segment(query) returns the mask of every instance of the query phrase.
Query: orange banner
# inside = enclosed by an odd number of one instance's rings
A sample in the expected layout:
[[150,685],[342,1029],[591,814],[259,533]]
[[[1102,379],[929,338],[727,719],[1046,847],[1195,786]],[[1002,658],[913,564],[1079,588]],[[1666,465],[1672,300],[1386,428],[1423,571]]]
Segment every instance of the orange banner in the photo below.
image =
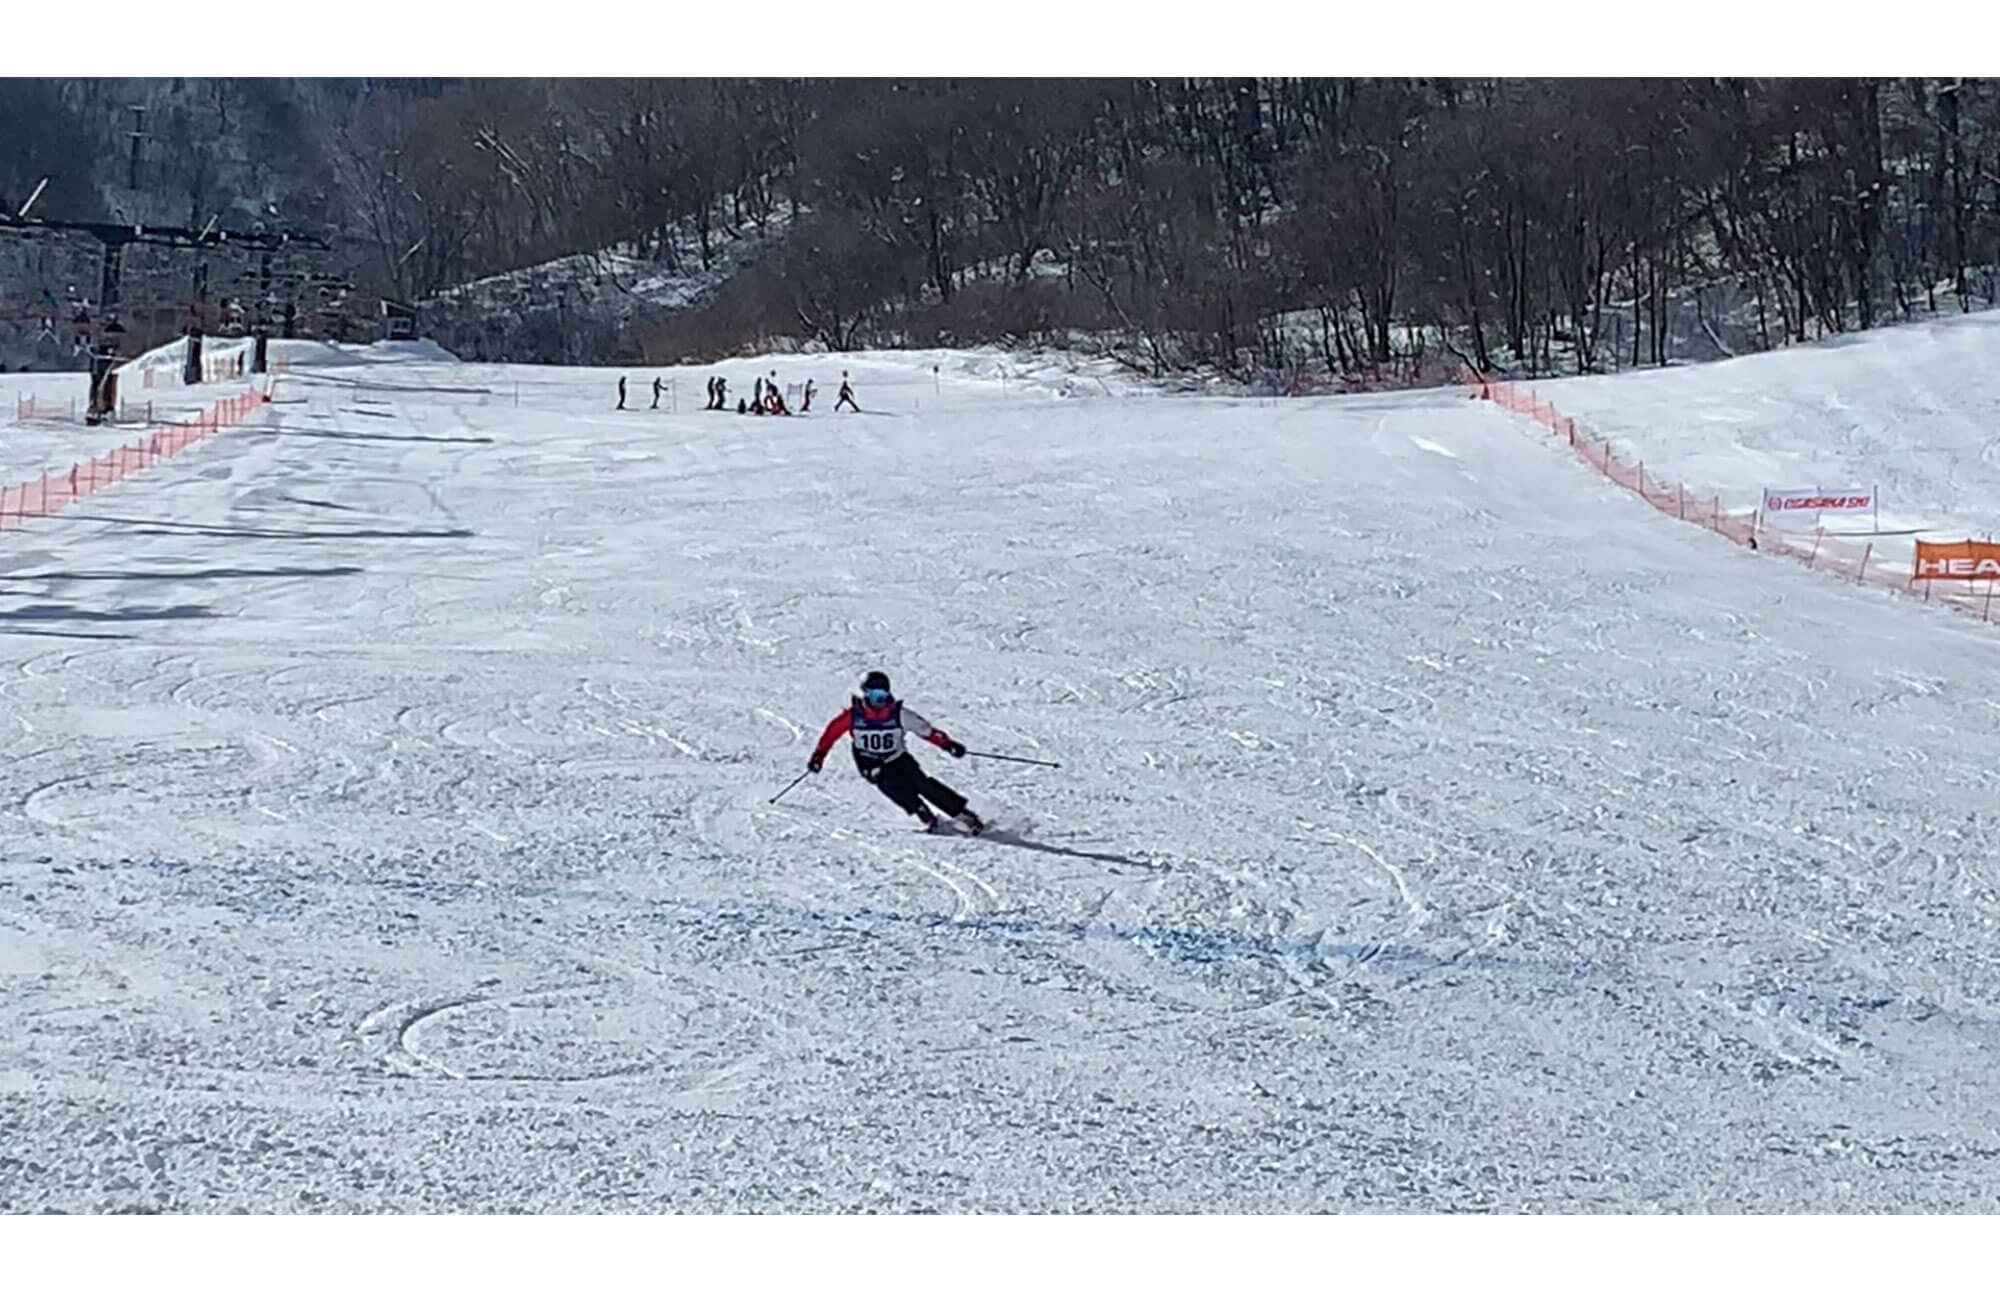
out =
[[1938,579],[1991,580],[2000,579],[2000,543],[1970,540],[1958,542],[1928,542],[1919,540],[1916,544],[1915,560],[1912,578],[1917,580]]

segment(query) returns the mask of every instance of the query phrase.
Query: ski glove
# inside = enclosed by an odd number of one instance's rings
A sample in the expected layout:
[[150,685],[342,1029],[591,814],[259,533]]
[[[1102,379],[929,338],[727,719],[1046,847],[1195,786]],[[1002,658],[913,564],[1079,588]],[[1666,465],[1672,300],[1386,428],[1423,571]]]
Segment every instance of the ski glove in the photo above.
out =
[[963,744],[954,740],[946,742],[944,749],[955,758],[963,758],[967,751]]
[[807,766],[809,772],[816,774],[822,770],[823,762],[823,755],[815,754],[809,758]]

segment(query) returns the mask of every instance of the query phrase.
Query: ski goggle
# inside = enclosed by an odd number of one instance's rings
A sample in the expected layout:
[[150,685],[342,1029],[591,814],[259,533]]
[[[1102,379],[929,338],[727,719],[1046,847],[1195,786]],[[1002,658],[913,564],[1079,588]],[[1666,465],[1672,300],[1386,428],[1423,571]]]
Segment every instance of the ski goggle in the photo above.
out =
[[879,706],[886,704],[890,699],[890,693],[889,689],[872,687],[863,689],[862,695],[865,701],[872,705]]

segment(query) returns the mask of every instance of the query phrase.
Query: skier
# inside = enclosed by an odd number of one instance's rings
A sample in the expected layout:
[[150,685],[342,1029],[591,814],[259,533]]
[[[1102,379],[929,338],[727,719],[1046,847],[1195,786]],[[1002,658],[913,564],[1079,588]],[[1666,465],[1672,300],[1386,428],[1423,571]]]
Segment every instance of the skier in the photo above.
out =
[[904,747],[905,731],[917,735],[959,759],[967,753],[964,746],[892,697],[888,676],[877,669],[864,676],[860,694],[827,724],[807,764],[809,773],[819,773],[829,749],[844,734],[851,736],[853,757],[860,774],[906,812],[917,817],[927,829],[937,829],[939,817],[924,800],[947,816],[959,819],[974,835],[984,830],[984,822],[969,807],[962,795],[926,774]]
[[841,384],[837,396],[836,411],[840,411],[843,405],[850,407],[857,413],[861,412],[854,396],[847,372],[843,371]]
[[626,378],[621,374],[617,384],[618,397],[617,410],[624,410],[626,406]]
[[802,402],[800,413],[809,413],[812,399],[815,392],[815,384],[809,377],[804,384]]
[[663,388],[662,382],[658,377],[654,377],[652,385],[652,409],[657,410],[661,393]]

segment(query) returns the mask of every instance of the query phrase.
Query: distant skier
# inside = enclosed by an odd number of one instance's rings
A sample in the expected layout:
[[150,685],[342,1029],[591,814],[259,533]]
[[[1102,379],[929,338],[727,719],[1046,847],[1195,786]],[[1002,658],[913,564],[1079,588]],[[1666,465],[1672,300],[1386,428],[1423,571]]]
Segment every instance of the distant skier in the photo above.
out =
[[659,402],[663,387],[662,381],[658,377],[654,377],[652,384],[652,410],[658,410]]
[[835,411],[839,411],[843,406],[850,407],[857,413],[861,412],[854,396],[847,372],[844,371],[838,393]]
[[727,411],[727,383],[726,378],[719,376],[716,379],[716,398],[715,407],[717,411]]
[[915,734],[959,759],[967,753],[964,746],[892,697],[887,674],[871,670],[862,681],[861,694],[851,697],[851,705],[833,718],[825,728],[807,765],[809,772],[818,773],[829,750],[842,735],[851,736],[853,757],[860,774],[906,812],[917,817],[927,829],[936,829],[940,818],[924,800],[949,817],[956,817],[975,835],[984,830],[984,823],[958,792],[927,775],[904,747],[905,732]]
[[809,377],[804,384],[800,412],[805,413],[809,412],[812,399],[815,392],[815,385]]
[[617,383],[617,391],[618,395],[617,410],[624,410],[626,406],[627,384],[626,379],[622,374]]

